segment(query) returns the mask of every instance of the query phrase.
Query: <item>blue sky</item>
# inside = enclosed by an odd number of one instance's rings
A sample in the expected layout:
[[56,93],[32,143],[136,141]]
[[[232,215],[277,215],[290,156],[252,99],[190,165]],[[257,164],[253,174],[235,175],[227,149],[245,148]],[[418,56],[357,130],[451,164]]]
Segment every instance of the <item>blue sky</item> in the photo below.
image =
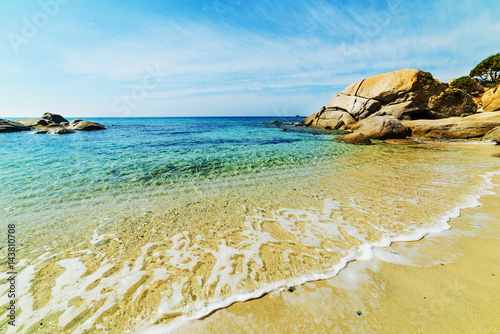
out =
[[21,117],[40,116],[47,111],[70,117],[216,116],[263,115],[279,116],[314,113],[347,85],[366,77],[403,68],[417,68],[431,72],[438,80],[445,81],[467,74],[482,59],[500,51],[500,2],[488,0],[402,1],[398,0],[286,1],[234,0],[178,1],[0,0],[0,117]]

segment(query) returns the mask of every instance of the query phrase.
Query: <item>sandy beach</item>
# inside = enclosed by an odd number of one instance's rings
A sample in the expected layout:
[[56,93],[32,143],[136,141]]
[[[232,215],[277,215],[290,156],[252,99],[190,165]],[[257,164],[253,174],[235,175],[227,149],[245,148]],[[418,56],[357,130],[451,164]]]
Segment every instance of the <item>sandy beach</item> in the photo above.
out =
[[429,235],[420,241],[407,243],[395,243],[389,248],[375,250],[375,258],[371,261],[353,261],[337,276],[328,280],[312,282],[292,289],[271,293],[258,299],[236,304],[215,312],[201,320],[195,321],[179,329],[178,333],[223,333],[230,328],[233,333],[436,333],[498,333],[500,329],[500,257],[500,186],[500,177],[496,176],[492,179],[495,186],[490,194],[483,196],[479,201],[482,205],[478,207],[463,209],[460,217],[450,220],[451,229],[435,235]]

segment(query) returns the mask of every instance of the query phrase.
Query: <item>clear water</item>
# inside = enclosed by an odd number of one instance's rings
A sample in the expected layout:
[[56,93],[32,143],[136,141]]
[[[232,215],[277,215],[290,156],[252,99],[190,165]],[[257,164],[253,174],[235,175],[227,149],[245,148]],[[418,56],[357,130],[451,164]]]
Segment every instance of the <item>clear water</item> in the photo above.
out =
[[[333,276],[350,260],[370,257],[372,247],[386,245],[395,240],[415,240],[429,233],[449,228],[448,218],[458,214],[458,209],[471,204],[485,191],[487,177],[500,169],[499,159],[488,157],[496,148],[485,143],[435,143],[406,147],[385,144],[363,147],[334,142],[335,133],[291,126],[298,118],[281,118],[279,123],[270,123],[274,118],[238,118],[158,118],[94,119],[109,126],[108,130],[59,136],[14,133],[0,135],[0,219],[3,226],[14,222],[18,228],[18,327],[7,326],[5,315],[0,323],[9,333],[84,333],[165,332],[180,325],[188,319],[200,317],[218,308],[282,287]],[[0,305],[8,305],[6,288],[1,287]],[[2,259],[0,273],[2,280],[7,277],[6,260]]]

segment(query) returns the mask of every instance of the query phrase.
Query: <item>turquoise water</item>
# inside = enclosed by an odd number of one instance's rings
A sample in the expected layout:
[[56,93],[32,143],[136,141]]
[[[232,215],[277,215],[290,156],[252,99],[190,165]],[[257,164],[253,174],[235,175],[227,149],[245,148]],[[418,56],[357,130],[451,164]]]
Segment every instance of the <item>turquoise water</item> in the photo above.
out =
[[[17,227],[17,327],[7,326],[5,315],[0,321],[0,328],[7,328],[7,333],[164,333],[234,302],[247,300],[274,290],[336,275],[350,260],[371,258],[373,247],[384,247],[395,241],[409,241],[450,228],[449,218],[458,215],[460,208],[474,205],[487,188],[489,177],[500,170],[500,161],[489,156],[497,149],[489,143],[450,143],[430,142],[414,146],[391,145],[379,142],[374,146],[354,146],[332,141],[340,133],[292,126],[299,118],[102,118],[93,120],[107,126],[106,131],[82,132],[66,135],[36,135],[28,132],[0,134],[0,219],[3,226],[14,223]],[[6,258],[0,261],[0,279],[8,278]],[[0,306],[9,304],[6,286],[0,290]]]
[[[0,178],[3,184],[0,190],[0,205],[3,217],[14,219],[26,213],[30,222],[21,226],[22,230],[34,224],[32,215],[41,212],[40,220],[47,220],[47,211],[53,212],[71,210],[77,207],[100,205],[119,199],[123,203],[136,196],[146,188],[147,195],[179,188],[187,188],[214,180],[219,183],[229,178],[239,178],[245,181],[245,176],[254,175],[276,169],[315,164],[353,149],[344,145],[331,145],[332,136],[320,130],[310,130],[293,127],[287,123],[301,121],[297,118],[279,118],[280,124],[269,123],[277,118],[238,118],[101,118],[92,120],[108,125],[107,131],[81,132],[65,136],[33,135],[18,133],[1,136]],[[282,127],[293,131],[281,132]]]

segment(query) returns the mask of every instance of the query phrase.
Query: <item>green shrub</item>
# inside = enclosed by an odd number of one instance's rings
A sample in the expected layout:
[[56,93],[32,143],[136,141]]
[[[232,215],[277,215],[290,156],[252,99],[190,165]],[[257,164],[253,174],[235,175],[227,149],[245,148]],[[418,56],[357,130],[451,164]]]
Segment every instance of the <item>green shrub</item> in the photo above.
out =
[[456,88],[466,91],[467,93],[472,95],[472,94],[480,92],[484,91],[483,90],[483,86],[475,79],[473,79],[467,76],[463,76],[459,78],[454,80],[450,83],[450,86]]

